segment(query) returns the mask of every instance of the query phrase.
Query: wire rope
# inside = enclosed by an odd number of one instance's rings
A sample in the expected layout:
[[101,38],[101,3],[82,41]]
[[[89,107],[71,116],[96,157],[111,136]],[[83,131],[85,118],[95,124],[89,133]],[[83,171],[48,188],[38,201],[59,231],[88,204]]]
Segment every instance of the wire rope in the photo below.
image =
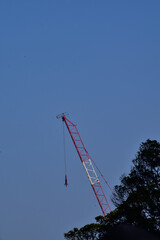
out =
[[67,168],[66,155],[66,147],[65,136],[65,132],[64,121],[63,123],[63,139],[64,153],[64,165],[65,175],[67,175]]
[[104,177],[103,175],[97,166],[93,159],[92,160],[96,168],[105,182],[110,190],[113,196],[113,197],[117,199],[117,198],[111,187],[107,181]]

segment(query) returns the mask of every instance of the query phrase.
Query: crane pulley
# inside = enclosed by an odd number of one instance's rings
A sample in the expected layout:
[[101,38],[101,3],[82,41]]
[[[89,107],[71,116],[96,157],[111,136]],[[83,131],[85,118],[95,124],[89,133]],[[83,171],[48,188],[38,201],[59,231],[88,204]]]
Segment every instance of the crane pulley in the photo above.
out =
[[[109,212],[107,211],[111,211],[111,209],[100,182],[95,170],[93,164],[94,163],[86,149],[81,138],[81,137],[75,124],[70,121],[66,116],[66,113],[63,113],[59,115],[58,114],[57,118],[62,118],[63,123],[65,123],[70,135],[78,154],[81,161],[85,170],[89,180],[92,188],[100,206],[105,217],[107,213]],[[67,179],[67,175],[65,172],[65,186],[69,185],[68,184]],[[64,147],[65,149],[65,144]]]

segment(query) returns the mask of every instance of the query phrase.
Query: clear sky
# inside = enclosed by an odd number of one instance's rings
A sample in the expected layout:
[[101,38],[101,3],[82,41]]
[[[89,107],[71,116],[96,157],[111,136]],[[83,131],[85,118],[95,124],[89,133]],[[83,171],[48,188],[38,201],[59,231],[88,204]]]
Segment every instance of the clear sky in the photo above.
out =
[[68,135],[66,137],[67,150],[68,188],[64,187],[64,173],[63,150],[62,125],[61,121],[56,119],[56,115],[65,111],[70,113],[69,118],[76,123],[82,138],[88,151],[97,164],[112,187],[119,182],[119,177],[124,173],[128,173],[133,159],[141,142],[148,138],[160,141],[160,0],[136,0],[132,1],[124,0],[81,0],[44,0],[0,0],[0,7],[0,142],[0,240],[7,240],[45,240],[63,240],[63,233],[68,231],[74,227],[79,227],[94,221],[94,217],[101,214],[97,201],[93,193],[74,147]]

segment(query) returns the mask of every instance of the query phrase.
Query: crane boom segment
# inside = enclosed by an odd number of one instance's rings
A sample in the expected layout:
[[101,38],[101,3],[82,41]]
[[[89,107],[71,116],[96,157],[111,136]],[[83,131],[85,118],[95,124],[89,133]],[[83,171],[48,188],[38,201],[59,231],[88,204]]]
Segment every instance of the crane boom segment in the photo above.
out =
[[92,161],[84,145],[77,128],[76,125],[66,118],[65,114],[61,115],[62,119],[65,123],[73,142],[78,154],[81,161],[85,170],[91,185],[93,190],[95,194],[104,216],[107,214],[108,210],[111,211],[111,209],[108,202],[101,185],[99,179],[93,166]]

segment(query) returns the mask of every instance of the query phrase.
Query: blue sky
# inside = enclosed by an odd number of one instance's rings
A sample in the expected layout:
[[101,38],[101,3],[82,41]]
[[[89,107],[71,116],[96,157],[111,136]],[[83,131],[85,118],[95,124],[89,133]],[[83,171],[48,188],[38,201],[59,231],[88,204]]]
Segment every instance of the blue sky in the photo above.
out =
[[0,239],[5,240],[63,239],[63,233],[68,231],[74,227],[79,227],[94,221],[94,217],[102,213],[99,207],[73,145],[68,135],[66,137],[67,150],[68,188],[64,188],[64,173],[62,123],[56,119],[56,115],[66,111],[70,114],[69,118],[76,123],[87,150],[95,161],[112,187],[119,182],[119,177],[124,173],[128,174],[133,159],[141,142],[148,138],[160,141],[159,133],[160,129],[160,93],[160,4],[159,0],[111,1],[97,1],[49,0],[7,1],[1,0],[0,5],[0,105],[1,113],[0,136],[0,185],[1,193],[0,216]]

